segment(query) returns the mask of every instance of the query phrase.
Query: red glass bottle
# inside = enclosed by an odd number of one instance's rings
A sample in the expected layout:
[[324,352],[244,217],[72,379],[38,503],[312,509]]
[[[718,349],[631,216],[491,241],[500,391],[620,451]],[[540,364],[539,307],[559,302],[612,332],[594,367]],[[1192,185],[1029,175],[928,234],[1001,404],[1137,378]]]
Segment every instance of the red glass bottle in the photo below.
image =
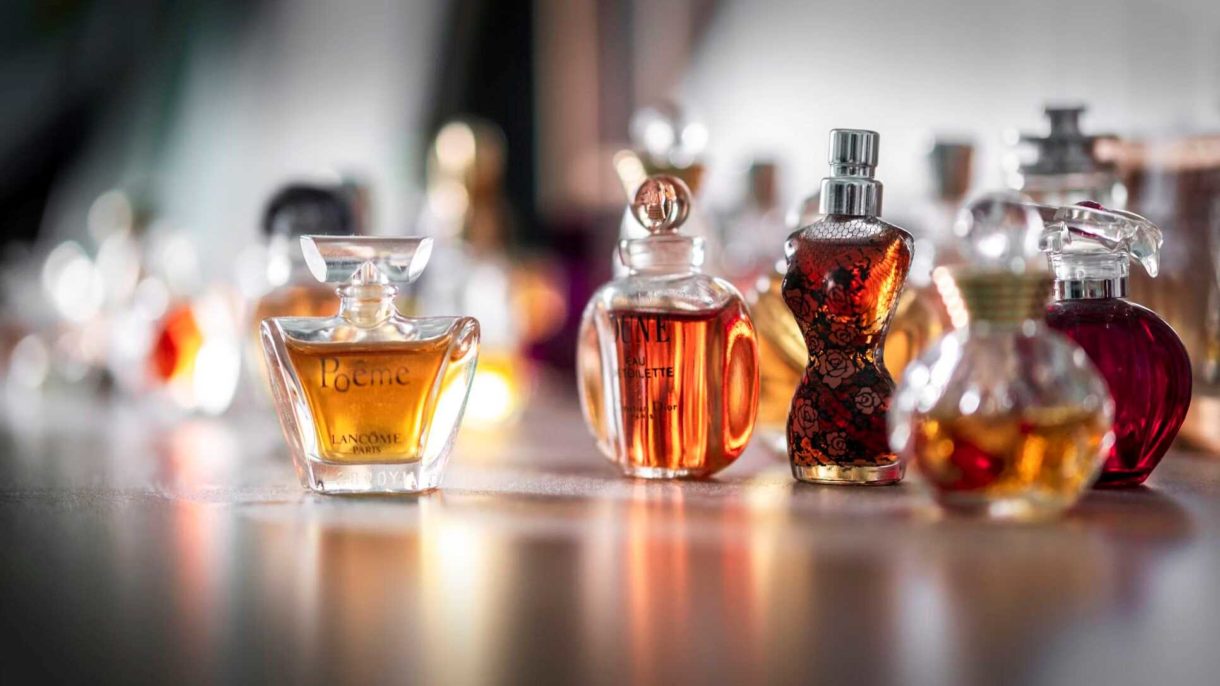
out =
[[1115,404],[1114,430],[1115,439],[1096,484],[1100,487],[1136,486],[1144,482],[1168,450],[1186,416],[1191,401],[1192,375],[1188,353],[1175,331],[1154,312],[1125,299],[1130,257],[1136,257],[1153,277],[1157,271],[1157,256],[1162,240],[1160,229],[1136,214],[1104,209],[1094,203],[1060,209],[1043,234],[1042,247],[1049,255],[1056,279],[1055,300],[1047,310],[1047,323],[1080,345],[1106,380]]
[[887,414],[895,385],[882,359],[882,345],[910,266],[912,238],[906,231],[879,219],[882,185],[872,177],[877,160],[878,134],[870,131],[836,129],[831,131],[830,160],[833,175],[823,180],[820,201],[821,218],[793,235],[787,243],[788,267],[782,286],[784,299],[803,333],[809,355],[808,364],[794,396],[788,420],[788,449],[794,477],[802,481],[837,484],[885,484],[900,481],[903,467],[887,442]]

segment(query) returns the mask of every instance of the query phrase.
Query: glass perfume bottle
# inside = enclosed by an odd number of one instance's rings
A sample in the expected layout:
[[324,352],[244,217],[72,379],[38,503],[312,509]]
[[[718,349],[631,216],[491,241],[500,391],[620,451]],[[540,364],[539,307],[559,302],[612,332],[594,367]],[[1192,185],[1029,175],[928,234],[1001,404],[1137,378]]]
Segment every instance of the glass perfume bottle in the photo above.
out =
[[1045,113],[1049,121],[1049,131],[1045,136],[1020,134],[1018,141],[1034,149],[1033,159],[1020,164],[1009,179],[1009,185],[1034,201],[1045,205],[1062,206],[1081,201],[1097,201],[1108,207],[1122,208],[1126,206],[1127,190],[1119,178],[1116,168],[1111,162],[1101,159],[1097,149],[1100,142],[1114,140],[1112,136],[1087,135],[1082,132],[1079,121],[1086,108],[1079,107],[1045,107]]
[[690,192],[678,178],[662,175],[649,178],[640,186],[632,206],[633,213],[650,234],[647,238],[621,240],[618,253],[629,273],[597,290],[583,313],[578,354],[578,382],[585,419],[602,452],[627,475],[648,478],[708,477],[731,464],[744,451],[754,428],[758,404],[758,355],[755,331],[743,298],[727,281],[702,274],[702,240],[676,234],[690,210]]
[[880,220],[882,185],[873,176],[878,157],[879,135],[873,131],[836,129],[830,132],[830,162],[832,175],[822,181],[819,219],[790,237],[787,244],[788,266],[782,285],[783,296],[803,334],[807,352],[805,371],[793,397],[788,419],[788,450],[794,477],[802,481],[836,484],[885,484],[900,481],[903,468],[886,440],[886,419],[894,383],[884,365],[882,347],[912,259],[912,238],[905,230]]
[[1183,344],[1173,329],[1152,311],[1126,299],[1130,257],[1134,257],[1155,278],[1162,239],[1161,230],[1141,216],[1118,210],[1108,211],[1093,202],[1076,206],[1043,209],[1050,219],[1044,231],[1041,246],[1048,255],[1055,278],[1054,301],[1047,310],[1047,324],[1075,341],[1086,351],[1107,382],[1115,402],[1114,441],[1098,480],[1098,486],[1133,486],[1143,483],[1168,450],[1185,418],[1190,405],[1192,389],[1191,361]]
[[933,500],[947,510],[1004,519],[1034,520],[1052,516],[1071,506],[1091,484],[1112,441],[1112,403],[1103,379],[1078,345],[1047,328],[1042,318],[1052,281],[1037,256],[1037,240],[1042,227],[1037,210],[1013,193],[986,196],[968,206],[960,223],[970,262],[952,270],[952,279],[936,282],[949,309],[965,312],[967,323],[942,338],[931,350],[910,365],[896,393],[890,420],[890,445],[910,463]]
[[414,281],[426,266],[433,242],[427,238],[356,238],[309,236],[300,238],[306,262],[317,281],[339,284],[339,310],[333,317],[276,317],[262,323],[262,340],[279,417],[303,485],[322,493],[415,493],[438,487],[463,413],[477,361],[480,325],[471,317],[406,318],[398,314],[393,303],[398,287]]

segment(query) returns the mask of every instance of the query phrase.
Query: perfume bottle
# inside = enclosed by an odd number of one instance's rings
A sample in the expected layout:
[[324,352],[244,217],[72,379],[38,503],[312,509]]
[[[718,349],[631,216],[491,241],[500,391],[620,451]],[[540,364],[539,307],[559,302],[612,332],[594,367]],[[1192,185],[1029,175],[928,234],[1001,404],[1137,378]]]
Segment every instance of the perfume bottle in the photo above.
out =
[[1055,277],[1054,301],[1047,310],[1047,323],[1082,346],[1103,375],[1115,400],[1114,441],[1098,480],[1098,486],[1131,486],[1143,483],[1168,450],[1185,418],[1190,405],[1192,389],[1191,363],[1184,345],[1172,328],[1152,311],[1126,299],[1130,257],[1134,257],[1153,278],[1158,272],[1158,253],[1163,240],[1159,229],[1141,216],[1119,210],[1107,211],[1094,202],[1043,211],[1050,216],[1041,240]]
[[758,407],[758,355],[755,331],[742,296],[726,281],[701,273],[703,241],[677,234],[690,209],[690,192],[676,176],[652,176],[639,187],[631,211],[651,235],[619,242],[619,256],[629,273],[596,290],[583,314],[578,353],[578,382],[584,417],[602,452],[628,476],[651,478],[707,477],[728,466],[743,452],[752,434]]
[[507,198],[505,180],[507,145],[503,132],[494,123],[476,118],[462,118],[449,121],[438,131],[428,160],[426,197],[419,221],[420,231],[436,240],[431,269],[415,288],[414,311],[428,316],[464,312],[478,319],[481,327],[480,359],[464,425],[467,429],[495,432],[517,423],[532,392],[532,368],[525,349],[530,325],[530,311],[521,307],[526,260],[510,251],[510,241],[516,221],[515,212]]
[[[699,197],[703,190],[706,167],[703,158],[708,138],[707,128],[686,109],[672,101],[664,101],[634,112],[629,125],[632,147],[618,151],[614,157],[615,169],[629,202],[646,178],[653,175],[669,175],[682,180],[693,197]],[[692,205],[684,222],[683,234],[703,240],[704,272],[723,274],[724,259],[716,217],[699,205]],[[649,233],[632,217],[629,206],[620,220],[619,240],[645,238]],[[613,260],[614,277],[622,277],[628,271],[621,261]]]
[[782,284],[783,296],[801,330],[807,350],[805,370],[793,397],[788,420],[788,450],[794,477],[802,481],[836,484],[885,484],[900,481],[903,468],[886,441],[886,419],[894,383],[884,365],[882,347],[912,259],[912,238],[906,231],[880,220],[882,185],[873,176],[878,157],[879,134],[869,130],[834,129],[830,134],[831,176],[822,180],[819,219],[791,236],[785,246],[789,264]]
[[1036,252],[1042,225],[1037,210],[1016,194],[992,194],[970,204],[959,223],[970,262],[951,271],[952,278],[936,281],[949,309],[964,311],[967,320],[911,365],[896,393],[890,419],[890,443],[912,466],[932,498],[946,510],[1006,519],[1031,520],[1053,516],[1073,505],[1092,482],[1111,443],[1112,403],[1104,381],[1082,350],[1065,337],[1048,329],[1042,319],[1052,282]]
[[1086,108],[1079,107],[1045,107],[1045,113],[1049,120],[1049,132],[1044,136],[1025,134],[1019,136],[1019,142],[1032,147],[1034,151],[1033,159],[1020,164],[1009,178],[1009,185],[1034,201],[1045,205],[1062,206],[1081,201],[1096,201],[1108,207],[1122,208],[1126,206],[1127,188],[1120,180],[1114,164],[1100,158],[1097,145],[1106,141],[1114,141],[1114,136],[1087,135],[1082,132],[1079,121]]
[[338,313],[330,317],[277,317],[262,322],[262,339],[278,413],[303,486],[324,493],[415,493],[437,488],[466,404],[476,365],[479,339],[479,323],[471,317],[406,318],[399,315],[393,304],[398,285],[409,284],[420,275],[430,256],[432,241],[427,238],[361,238],[302,236],[301,247],[310,270],[318,281],[340,284]]
[[895,382],[899,382],[907,365],[919,356],[951,327],[951,321],[932,283],[932,271],[935,264],[955,262],[956,251],[952,231],[970,185],[974,147],[970,143],[936,139],[927,155],[931,192],[918,207],[914,224],[914,244],[910,271],[883,349],[886,366]]

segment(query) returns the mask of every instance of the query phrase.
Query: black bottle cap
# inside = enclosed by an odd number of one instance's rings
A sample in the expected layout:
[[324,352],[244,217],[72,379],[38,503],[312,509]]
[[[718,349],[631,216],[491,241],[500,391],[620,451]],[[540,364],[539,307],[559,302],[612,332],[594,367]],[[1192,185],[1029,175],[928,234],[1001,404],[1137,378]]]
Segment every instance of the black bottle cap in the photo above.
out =
[[349,195],[340,188],[317,185],[290,184],[277,191],[268,202],[263,217],[263,230],[266,235],[300,236],[305,235],[352,235],[356,233],[356,214]]

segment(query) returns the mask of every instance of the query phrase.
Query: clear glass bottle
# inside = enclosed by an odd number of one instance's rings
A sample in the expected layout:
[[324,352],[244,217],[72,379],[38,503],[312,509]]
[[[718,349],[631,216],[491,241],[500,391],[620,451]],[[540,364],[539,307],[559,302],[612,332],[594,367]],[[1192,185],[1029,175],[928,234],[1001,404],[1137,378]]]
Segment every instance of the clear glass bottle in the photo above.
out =
[[743,298],[729,282],[702,274],[702,240],[676,235],[689,210],[691,193],[678,178],[663,175],[651,177],[640,186],[631,209],[650,236],[620,241],[618,254],[629,273],[597,290],[583,313],[578,350],[578,383],[584,417],[602,452],[628,476],[651,478],[707,477],[728,466],[743,452],[753,432],[758,406],[758,355],[755,331]]
[[1048,255],[1055,278],[1054,301],[1047,310],[1047,323],[1083,347],[1106,380],[1115,401],[1115,439],[1098,480],[1098,486],[1134,486],[1143,483],[1170,447],[1190,408],[1192,385],[1191,361],[1177,333],[1153,311],[1126,299],[1130,257],[1136,258],[1153,278],[1157,274],[1162,235],[1158,228],[1140,215],[1083,203],[1077,206],[1044,209],[1051,219],[1043,233],[1041,247]]
[[1112,163],[1100,158],[1096,149],[1100,141],[1113,140],[1112,136],[1087,135],[1082,132],[1079,121],[1086,107],[1048,107],[1044,111],[1049,120],[1049,131],[1045,136],[1021,134],[1018,141],[1034,149],[1034,158],[1019,165],[1010,176],[1009,185],[1034,201],[1045,205],[1062,206],[1082,201],[1096,201],[1108,207],[1122,208],[1126,206],[1127,190]]
[[994,194],[970,204],[960,226],[970,263],[953,269],[951,279],[936,282],[950,310],[964,311],[968,320],[909,366],[896,393],[889,423],[891,447],[910,463],[932,498],[945,509],[1003,519],[1033,520],[1054,516],[1074,504],[1093,481],[1112,442],[1111,426],[1113,405],[1104,381],[1083,351],[1066,337],[1049,330],[1042,319],[1052,283],[1036,253],[1042,225],[1037,210],[1016,194]]
[[471,317],[410,318],[399,315],[393,304],[398,287],[415,281],[427,263],[433,242],[428,238],[354,238],[310,236],[300,238],[306,262],[317,281],[339,284],[339,313],[330,317],[275,317],[262,322],[262,340],[279,417],[303,485],[321,493],[413,493],[438,488],[464,409],[476,366],[479,338],[479,323]]
[[788,266],[782,285],[783,296],[803,334],[807,349],[806,368],[792,400],[788,421],[788,451],[794,477],[801,481],[835,484],[888,484],[902,479],[902,466],[887,443],[886,418],[894,385],[883,359],[883,344],[910,266],[913,239],[906,231],[880,219],[882,186],[873,176],[878,157],[879,134],[869,130],[834,129],[830,136],[831,176],[822,181],[819,218],[790,237],[787,244]]

